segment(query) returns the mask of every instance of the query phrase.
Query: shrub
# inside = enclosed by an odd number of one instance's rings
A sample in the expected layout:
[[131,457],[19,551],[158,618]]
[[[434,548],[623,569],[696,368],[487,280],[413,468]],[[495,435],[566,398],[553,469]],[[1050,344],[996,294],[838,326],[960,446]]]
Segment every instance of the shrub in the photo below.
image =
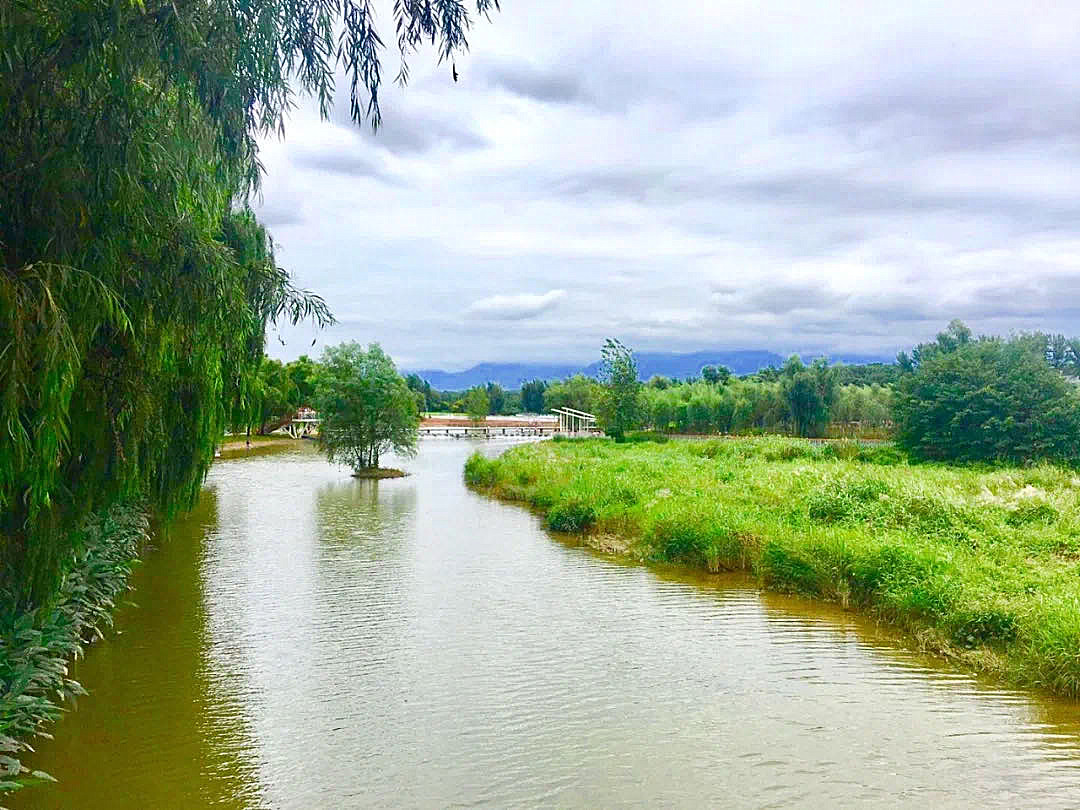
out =
[[842,440],[829,443],[822,448],[821,455],[824,458],[843,460],[852,460],[858,457],[860,450],[860,446],[857,442],[848,440]]
[[808,513],[811,519],[826,523],[853,520],[864,520],[876,512],[877,501],[889,491],[888,484],[878,479],[858,479],[833,482],[807,497]]
[[787,461],[799,459],[813,458],[819,454],[818,450],[808,442],[794,441],[789,441],[776,446],[767,447],[762,454],[763,458],[768,461]]
[[899,447],[922,459],[960,461],[1004,461],[1025,463],[1041,459],[1070,463],[1080,462],[1080,400],[1061,374],[1048,366],[1042,352],[1046,345],[1022,336],[1011,340],[985,339],[965,343],[949,350],[935,351],[901,381],[895,402],[896,440]]
[[1058,511],[1052,506],[1044,502],[1030,501],[1021,504],[1007,514],[1005,522],[1011,526],[1017,527],[1033,523],[1050,523],[1058,518]]
[[861,446],[856,457],[859,462],[888,466],[894,466],[907,463],[907,455],[893,445]]
[[591,505],[579,499],[573,499],[555,505],[550,508],[547,515],[547,524],[552,530],[570,533],[582,533],[596,521],[595,511]]
[[662,432],[654,430],[650,431],[637,431],[629,432],[623,437],[623,441],[627,443],[638,443],[645,442],[666,443],[670,438]]
[[464,474],[466,483],[472,486],[483,487],[490,487],[495,485],[497,477],[496,466],[493,460],[488,459],[479,452],[474,452],[468,459],[465,465]]
[[786,548],[775,540],[765,544],[757,564],[757,572],[765,584],[778,589],[795,591],[803,594],[818,595],[822,592],[820,577],[813,564],[791,549]]

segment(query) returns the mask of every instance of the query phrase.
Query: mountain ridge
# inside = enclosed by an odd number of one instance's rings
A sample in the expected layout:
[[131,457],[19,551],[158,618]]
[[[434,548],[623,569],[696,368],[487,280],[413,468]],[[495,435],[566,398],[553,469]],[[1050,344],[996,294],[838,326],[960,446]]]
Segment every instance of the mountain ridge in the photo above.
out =
[[[578,373],[595,376],[600,366],[599,361],[586,365],[550,363],[505,363],[483,362],[461,371],[452,372],[436,369],[402,370],[403,374],[415,374],[428,382],[434,389],[456,391],[493,382],[510,389],[518,388],[523,382],[533,379],[549,381],[563,379]],[[770,350],[741,350],[705,350],[688,353],[636,352],[640,376],[643,381],[655,375],[683,378],[699,375],[704,365],[725,365],[736,375],[751,374],[769,366],[781,366],[787,358]],[[892,363],[894,358],[875,355],[842,354],[828,357],[831,362],[858,365],[880,362]],[[804,357],[805,363],[823,355],[809,354]]]

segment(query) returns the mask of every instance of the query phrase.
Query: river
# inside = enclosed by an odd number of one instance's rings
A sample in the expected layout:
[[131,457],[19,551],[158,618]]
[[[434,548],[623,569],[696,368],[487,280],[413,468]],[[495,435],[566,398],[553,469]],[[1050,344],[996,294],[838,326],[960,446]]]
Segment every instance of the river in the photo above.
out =
[[472,448],[498,453],[509,444],[431,440],[407,466],[410,478],[357,482],[304,446],[215,462],[198,507],[147,554],[111,635],[91,648],[74,675],[90,690],[29,761],[61,780],[8,798],[11,808],[329,808],[348,807],[853,806],[1080,807],[1080,704],[994,687],[904,648],[890,632],[833,607],[758,592],[748,580],[629,565],[552,537],[530,511],[473,494],[462,484],[462,465]]

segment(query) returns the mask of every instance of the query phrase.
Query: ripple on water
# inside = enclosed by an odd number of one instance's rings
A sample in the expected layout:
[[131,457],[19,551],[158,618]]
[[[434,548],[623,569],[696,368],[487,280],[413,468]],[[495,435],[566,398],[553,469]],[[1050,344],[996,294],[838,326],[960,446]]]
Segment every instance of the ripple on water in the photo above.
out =
[[427,442],[406,480],[356,482],[305,450],[215,464],[200,509],[142,568],[135,599],[145,607],[121,613],[122,635],[92,650],[79,673],[93,691],[33,762],[63,779],[59,786],[25,794],[14,807],[84,806],[87,795],[100,807],[561,806],[985,806],[1066,807],[1080,802],[1080,714],[1075,705],[991,687],[900,647],[888,633],[839,610],[758,592],[749,582],[629,566],[551,539],[530,512],[470,494],[460,482],[465,442]]

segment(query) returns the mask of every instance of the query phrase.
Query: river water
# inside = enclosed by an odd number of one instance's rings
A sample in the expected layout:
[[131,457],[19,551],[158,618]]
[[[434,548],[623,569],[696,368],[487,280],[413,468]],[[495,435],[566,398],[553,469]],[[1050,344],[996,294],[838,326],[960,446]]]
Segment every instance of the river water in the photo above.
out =
[[357,482],[304,446],[215,463],[198,507],[146,556],[113,635],[91,648],[75,674],[90,691],[30,762],[61,780],[8,799],[11,808],[226,808],[718,806],[1079,807],[1080,803],[1080,704],[995,688],[905,649],[890,633],[832,607],[757,592],[749,581],[638,567],[592,553],[546,533],[535,514],[473,494],[462,483],[463,460],[475,446],[496,454],[508,444],[431,440],[407,466],[410,478]]

